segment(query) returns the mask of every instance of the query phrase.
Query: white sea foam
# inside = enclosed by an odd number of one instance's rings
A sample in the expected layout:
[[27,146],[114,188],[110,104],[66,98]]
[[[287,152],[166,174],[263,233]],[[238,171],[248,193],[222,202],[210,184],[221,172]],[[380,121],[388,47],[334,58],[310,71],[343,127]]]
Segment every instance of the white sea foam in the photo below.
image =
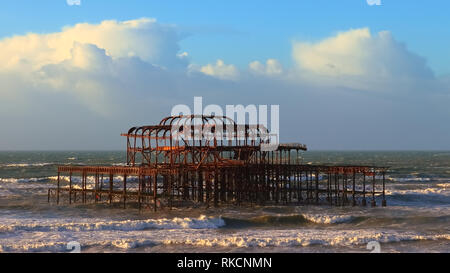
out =
[[42,177],[44,178],[0,178],[0,183],[19,183],[36,182],[40,182],[45,181],[50,179],[46,177]]
[[324,232],[320,230],[273,230],[267,231],[249,232],[245,234],[234,234],[230,236],[222,236],[218,235],[212,236],[191,236],[185,239],[175,238],[166,239],[162,242],[165,244],[184,244],[205,247],[240,247],[244,248],[251,247],[302,247],[314,245],[333,246],[345,246],[364,245],[371,241],[377,241],[381,243],[420,240],[432,240],[443,239],[450,240],[450,234],[438,235],[423,235],[416,233],[401,233],[394,231],[354,230],[339,231],[333,230]]
[[128,164],[126,163],[114,163],[111,165],[116,166],[128,166]]
[[411,177],[386,177],[387,180],[395,182],[422,182],[441,181],[448,181],[449,179],[450,178],[440,177],[421,177],[413,176]]
[[419,189],[401,190],[396,189],[390,190],[386,190],[386,195],[441,195],[446,196],[450,195],[450,190],[446,187],[438,187],[440,188],[434,187],[430,187],[428,188]]
[[91,247],[105,247],[109,249],[115,248],[119,250],[124,250],[157,245],[187,245],[201,248],[208,247],[256,248],[265,247],[305,247],[317,245],[328,246],[362,246],[371,241],[376,241],[382,243],[388,243],[406,241],[435,240],[450,240],[450,234],[424,234],[413,232],[403,232],[388,230],[383,231],[366,229],[362,230],[329,230],[325,231],[316,229],[294,230],[248,230],[231,233],[218,232],[213,229],[200,230],[196,229],[175,229],[170,231],[166,230],[114,231],[70,232],[49,233],[37,232],[28,232],[16,237],[8,237],[0,242],[0,251],[7,252],[67,252],[67,243],[75,238],[81,244],[82,250]]
[[[124,178],[123,176],[114,176],[113,181],[114,183],[118,183],[123,182]],[[81,177],[76,176],[72,176],[72,182],[78,183],[81,182]],[[60,181],[70,182],[70,176],[60,176]],[[95,177],[93,176],[87,176],[87,183],[94,183],[95,181]],[[130,182],[137,181],[138,178],[133,176],[129,176],[128,178],[127,176],[127,182]],[[51,177],[47,177],[47,179],[54,181],[57,181],[58,177],[59,176],[49,176]],[[105,176],[103,180],[104,183],[109,182],[109,178]]]
[[112,221],[92,220],[88,222],[65,222],[63,223],[51,221],[37,221],[32,220],[28,221],[11,219],[3,219],[0,225],[0,232],[16,232],[20,231],[35,232],[44,232],[57,231],[61,232],[68,231],[72,231],[76,232],[83,231],[102,231],[106,230],[127,231],[131,231],[151,229],[214,229],[219,228],[225,225],[225,222],[221,217],[215,218],[208,217],[203,215],[198,218],[178,218],[168,219],[164,218],[158,219],[136,220]]
[[[0,178],[0,184],[1,182],[8,183],[25,183],[30,182],[32,183],[36,182],[53,181],[57,181],[58,177],[59,176],[49,176],[47,177],[42,177],[20,178]],[[113,179],[114,183],[124,182],[123,181],[124,177],[122,176],[115,176]],[[76,183],[80,183],[81,181],[81,177],[75,176],[72,177],[72,182]],[[87,182],[90,183],[94,183],[95,181],[95,177],[93,176],[87,176]],[[60,176],[60,181],[62,181],[69,182],[70,178],[69,176]],[[131,177],[127,177],[127,181],[130,182],[137,181],[137,177],[129,176]],[[104,177],[103,181],[105,182],[109,182],[109,178],[108,177]]]
[[302,214],[303,217],[309,221],[314,223],[321,224],[331,224],[349,222],[353,220],[355,216],[347,215],[337,215],[317,214]]
[[42,163],[16,163],[0,164],[0,167],[14,168],[15,167],[41,167],[50,165],[54,165],[57,163],[44,162]]

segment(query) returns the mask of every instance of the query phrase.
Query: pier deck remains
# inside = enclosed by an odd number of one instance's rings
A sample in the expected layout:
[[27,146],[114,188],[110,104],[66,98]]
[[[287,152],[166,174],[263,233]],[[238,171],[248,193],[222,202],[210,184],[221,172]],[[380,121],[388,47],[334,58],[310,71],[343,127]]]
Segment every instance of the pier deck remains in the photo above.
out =
[[121,136],[127,137],[127,166],[58,166],[57,186],[48,190],[48,202],[55,200],[57,204],[64,201],[70,204],[78,202],[84,203],[93,202],[136,206],[140,209],[151,209],[155,211],[166,208],[193,206],[248,205],[278,205],[325,204],[337,206],[352,205],[366,205],[369,200],[372,207],[381,202],[381,206],[386,206],[385,191],[385,177],[388,167],[365,166],[339,166],[302,164],[301,159],[301,152],[307,150],[306,145],[294,143],[271,146],[269,131],[263,126],[239,125],[227,117],[193,116],[174,116],[163,119],[159,125],[134,127]]

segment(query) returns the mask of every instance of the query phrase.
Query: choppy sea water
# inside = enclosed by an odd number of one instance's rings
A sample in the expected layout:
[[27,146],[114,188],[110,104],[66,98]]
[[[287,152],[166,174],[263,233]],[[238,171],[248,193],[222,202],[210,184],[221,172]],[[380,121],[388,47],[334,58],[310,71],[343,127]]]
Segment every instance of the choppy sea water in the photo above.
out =
[[331,207],[327,206],[233,207],[214,209],[187,209],[158,212],[146,211],[140,212],[134,208],[124,209],[105,205],[83,204],[54,206],[47,203],[47,189],[56,185],[56,166],[64,164],[83,164],[87,165],[108,164],[122,165],[125,161],[125,152],[0,152],[0,252],[68,252],[67,244],[73,241],[80,242],[82,252],[370,252],[366,249],[368,242],[375,241],[380,243],[382,252],[450,252],[450,152],[307,152],[303,154],[303,163],[363,164],[391,166],[387,184],[387,197],[388,207]]

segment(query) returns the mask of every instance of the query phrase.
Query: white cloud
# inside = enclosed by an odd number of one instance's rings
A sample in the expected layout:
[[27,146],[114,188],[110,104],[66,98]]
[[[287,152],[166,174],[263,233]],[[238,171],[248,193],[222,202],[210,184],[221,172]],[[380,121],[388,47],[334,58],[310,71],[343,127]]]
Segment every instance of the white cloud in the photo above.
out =
[[0,69],[12,69],[25,66],[34,69],[38,69],[45,65],[59,63],[71,58],[74,44],[93,44],[99,48],[104,49],[107,55],[113,58],[136,56],[147,62],[164,67],[184,66],[188,65],[177,57],[179,49],[178,42],[181,38],[175,27],[157,23],[155,19],[140,19],[121,22],[113,21],[104,21],[97,25],[85,23],[78,24],[72,27],[66,27],[60,32],[48,34],[29,34],[22,36],[16,36],[0,40]]
[[68,0],[66,1],[69,6],[75,6],[73,5],[80,6],[81,4],[81,0]]
[[261,63],[258,61],[254,61],[249,64],[249,68],[250,72],[254,73],[254,74],[271,76],[280,75],[283,73],[283,68],[281,64],[278,60],[274,59],[267,59],[266,63],[265,65]]
[[[176,27],[157,23],[155,19],[140,19],[123,22],[111,21],[105,21],[99,24],[78,24],[72,27],[66,27],[60,32],[45,34],[29,34],[21,36],[16,36],[0,40],[0,76],[2,89],[0,93],[2,98],[12,100],[18,97],[29,97],[31,89],[50,96],[56,93],[67,93],[94,112],[106,116],[116,112],[114,98],[123,91],[117,90],[124,86],[119,83],[129,80],[121,77],[128,72],[124,69],[136,71],[143,67],[151,67],[150,73],[154,73],[162,68],[176,71],[187,67],[187,53],[179,53],[179,40],[181,39]],[[20,86],[11,81],[22,78]],[[14,90],[10,89],[6,90],[5,86],[15,86]],[[123,85],[135,85],[131,81]],[[16,77],[4,76],[6,75],[16,75]]]
[[[344,32],[317,43],[294,43],[293,56],[297,67],[285,68],[275,59],[249,63],[248,72],[241,73],[234,64],[225,64],[222,60],[202,66],[189,64],[190,55],[179,48],[180,36],[176,26],[158,24],[154,19],[140,19],[125,22],[107,21],[97,24],[80,24],[52,34],[29,34],[0,40],[0,124],[8,130],[0,130],[0,149],[31,148],[39,149],[104,148],[122,148],[123,140],[117,134],[129,126],[158,122],[175,104],[191,102],[194,95],[203,97],[206,104],[279,104],[285,114],[282,119],[283,139],[306,142],[314,147],[336,148],[411,147],[415,148],[448,147],[449,129],[442,126],[448,119],[449,81],[435,78],[423,59],[410,52],[386,32],[372,36],[367,29]],[[387,92],[381,96],[350,91],[342,86],[360,90],[375,89],[396,90],[407,86],[421,94],[414,96],[406,96],[397,92]],[[436,85],[446,91],[434,97],[424,91],[437,90]],[[413,131],[406,141],[402,134]],[[372,124],[361,129],[357,124]],[[383,131],[378,128],[375,124],[383,124]],[[429,144],[423,144],[423,139],[430,139]]]
[[208,64],[204,66],[199,67],[193,66],[190,68],[193,70],[197,70],[207,75],[224,80],[237,80],[239,75],[238,70],[234,65],[230,64],[229,65],[225,64],[223,60],[219,59],[218,59],[215,64]]
[[418,80],[431,79],[435,76],[424,59],[408,50],[405,45],[395,40],[389,32],[383,31],[375,35],[371,34],[368,28],[345,31],[316,43],[297,42],[293,43],[293,57],[299,69],[298,73],[302,74],[302,78],[322,82],[326,81],[330,84],[342,85],[362,89],[369,89],[370,85],[383,83],[390,84],[395,81],[400,84],[407,84]]

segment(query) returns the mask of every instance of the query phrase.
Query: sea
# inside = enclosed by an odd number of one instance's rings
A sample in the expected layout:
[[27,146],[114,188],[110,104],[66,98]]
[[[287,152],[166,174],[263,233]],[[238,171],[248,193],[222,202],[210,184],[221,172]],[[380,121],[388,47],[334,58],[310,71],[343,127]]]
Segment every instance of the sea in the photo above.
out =
[[0,252],[155,252],[159,253],[186,252],[243,252],[247,253],[274,252],[311,252],[315,253],[332,252],[450,252],[450,151],[413,151],[363,152],[311,151],[302,154],[303,164],[350,164],[391,166],[386,178],[387,207],[331,207],[326,205],[272,206],[254,206],[211,208],[202,207],[167,210],[155,212],[149,209],[139,210],[134,207],[126,208],[104,204],[56,204],[47,202],[48,189],[56,187],[57,165],[124,165],[127,155],[123,152],[113,151],[69,152],[0,152]]

